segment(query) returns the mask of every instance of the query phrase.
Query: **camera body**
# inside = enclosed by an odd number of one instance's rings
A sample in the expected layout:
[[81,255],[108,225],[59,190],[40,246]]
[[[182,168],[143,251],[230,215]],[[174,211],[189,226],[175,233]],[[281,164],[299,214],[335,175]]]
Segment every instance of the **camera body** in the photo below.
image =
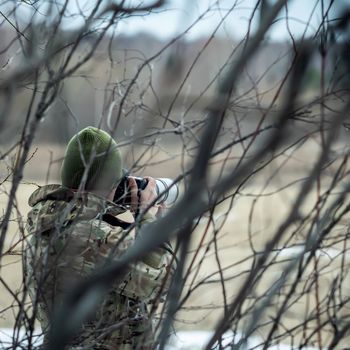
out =
[[[158,198],[156,204],[165,204],[165,207],[170,207],[174,205],[179,195],[179,190],[177,186],[172,179],[166,178],[156,178],[156,190]],[[116,204],[125,206],[129,206],[131,203],[131,194],[130,189],[128,183],[128,175],[125,175],[120,182],[116,190],[113,201]],[[148,183],[148,180],[142,177],[132,177],[135,179],[138,189],[141,190],[145,189]]]

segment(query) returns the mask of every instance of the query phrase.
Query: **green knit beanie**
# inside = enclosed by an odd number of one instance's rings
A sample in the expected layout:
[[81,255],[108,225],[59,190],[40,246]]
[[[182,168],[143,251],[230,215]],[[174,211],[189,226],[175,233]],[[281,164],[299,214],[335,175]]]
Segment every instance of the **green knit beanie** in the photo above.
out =
[[84,172],[87,167],[88,170],[84,190],[110,190],[118,184],[122,176],[122,167],[121,156],[116,143],[108,133],[97,128],[89,126],[72,137],[68,144],[61,169],[61,175],[62,185],[72,189],[78,189],[83,179]]

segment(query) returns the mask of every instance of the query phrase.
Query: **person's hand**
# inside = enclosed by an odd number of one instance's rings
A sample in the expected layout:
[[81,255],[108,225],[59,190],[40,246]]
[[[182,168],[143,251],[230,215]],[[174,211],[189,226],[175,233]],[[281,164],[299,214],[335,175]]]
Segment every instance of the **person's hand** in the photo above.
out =
[[159,204],[158,206],[158,210],[156,214],[156,217],[159,218],[163,217],[166,213],[168,209],[165,205],[166,204]]
[[[131,210],[135,215],[137,212],[142,213],[157,197],[156,186],[156,182],[154,178],[150,177],[145,177],[148,181],[147,185],[144,190],[139,190],[136,182],[133,177],[128,177],[129,185],[131,196]],[[158,205],[154,205],[148,209],[148,213],[155,217],[158,216],[158,209],[159,211]],[[140,191],[140,198],[138,195],[138,191]]]

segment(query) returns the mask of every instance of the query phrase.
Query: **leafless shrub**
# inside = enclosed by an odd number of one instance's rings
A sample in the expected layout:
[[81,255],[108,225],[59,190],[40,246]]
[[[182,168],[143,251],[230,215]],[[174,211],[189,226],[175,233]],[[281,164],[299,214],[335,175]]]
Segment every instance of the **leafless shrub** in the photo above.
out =
[[[95,91],[100,109],[88,123],[104,128],[118,137],[130,170],[140,174],[154,167],[168,176],[167,167],[172,168],[172,175],[183,189],[183,195],[176,205],[160,220],[141,229],[141,238],[114,265],[98,270],[87,280],[76,285],[55,317],[51,333],[51,349],[63,349],[75,328],[91,310],[80,308],[86,302],[92,309],[101,295],[128,266],[165,241],[173,239],[179,263],[166,302],[154,305],[151,312],[156,321],[159,347],[164,348],[175,329],[202,327],[200,318],[209,320],[205,326],[213,331],[206,348],[269,348],[280,343],[297,349],[309,346],[333,349],[348,344],[350,331],[348,257],[349,170],[347,137],[349,101],[349,7],[342,10],[336,20],[329,21],[331,11],[338,11],[336,1],[320,1],[322,20],[311,37],[292,38],[282,54],[274,56],[261,71],[252,69],[262,51],[270,49],[265,37],[281,11],[288,17],[288,0],[257,1],[249,22],[259,17],[258,27],[230,49],[213,74],[191,90],[196,70],[201,68],[215,37],[216,30],[203,42],[195,55],[187,56],[184,36],[202,17],[197,18],[188,28],[182,28],[178,36],[148,55],[129,49],[120,54],[114,46],[118,37],[114,29],[122,19],[164,8],[164,0],[129,8],[125,3],[94,1],[79,13],[84,23],[70,31],[64,31],[63,22],[70,16],[69,1],[59,2],[26,1],[30,19],[24,20],[19,14],[20,7],[17,2],[8,2],[1,11],[0,31],[9,25],[13,34],[0,48],[1,77],[0,86],[1,99],[0,122],[3,137],[11,122],[9,118],[19,98],[23,98],[25,112],[16,120],[17,135],[1,146],[1,200],[4,205],[1,215],[0,252],[2,272],[20,256],[26,239],[25,222],[19,201],[19,189],[25,179],[23,172],[36,156],[34,146],[42,125],[46,128],[58,116],[62,142],[88,121],[71,107],[69,80],[78,77],[81,84]],[[4,274],[0,278],[1,290],[10,296],[6,305],[1,304],[0,315],[5,318],[12,312],[14,321],[11,341],[4,348],[32,348],[36,346],[35,308],[30,305],[25,281],[13,288]],[[105,75],[102,83],[94,78],[91,70]],[[75,324],[65,321],[67,312],[73,315]],[[60,161],[51,157],[48,169]],[[236,3],[224,13],[236,11]],[[79,99],[79,91],[74,91],[74,99]],[[271,78],[275,69],[277,77]]]

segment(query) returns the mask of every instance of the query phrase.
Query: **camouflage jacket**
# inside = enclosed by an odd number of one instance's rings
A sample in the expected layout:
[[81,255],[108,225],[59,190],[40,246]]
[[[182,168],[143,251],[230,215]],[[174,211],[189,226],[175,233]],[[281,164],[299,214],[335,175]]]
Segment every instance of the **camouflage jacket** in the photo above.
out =
[[[44,334],[47,333],[54,307],[59,307],[61,300],[75,282],[88,276],[97,267],[106,264],[107,258],[116,259],[135,241],[134,233],[123,231],[115,217],[126,209],[90,193],[76,193],[59,185],[48,185],[40,188],[31,195],[28,203],[33,207],[28,216],[27,221],[28,241],[24,253],[25,276],[34,311],[41,324]],[[133,265],[122,279],[115,282],[112,289],[97,308],[94,316],[82,326],[82,330],[72,341],[66,349],[154,349],[152,324],[147,307],[157,302],[168,285],[172,257],[171,248],[164,246],[155,250]],[[146,216],[143,223],[153,219]],[[44,344],[48,343],[45,336]]]

